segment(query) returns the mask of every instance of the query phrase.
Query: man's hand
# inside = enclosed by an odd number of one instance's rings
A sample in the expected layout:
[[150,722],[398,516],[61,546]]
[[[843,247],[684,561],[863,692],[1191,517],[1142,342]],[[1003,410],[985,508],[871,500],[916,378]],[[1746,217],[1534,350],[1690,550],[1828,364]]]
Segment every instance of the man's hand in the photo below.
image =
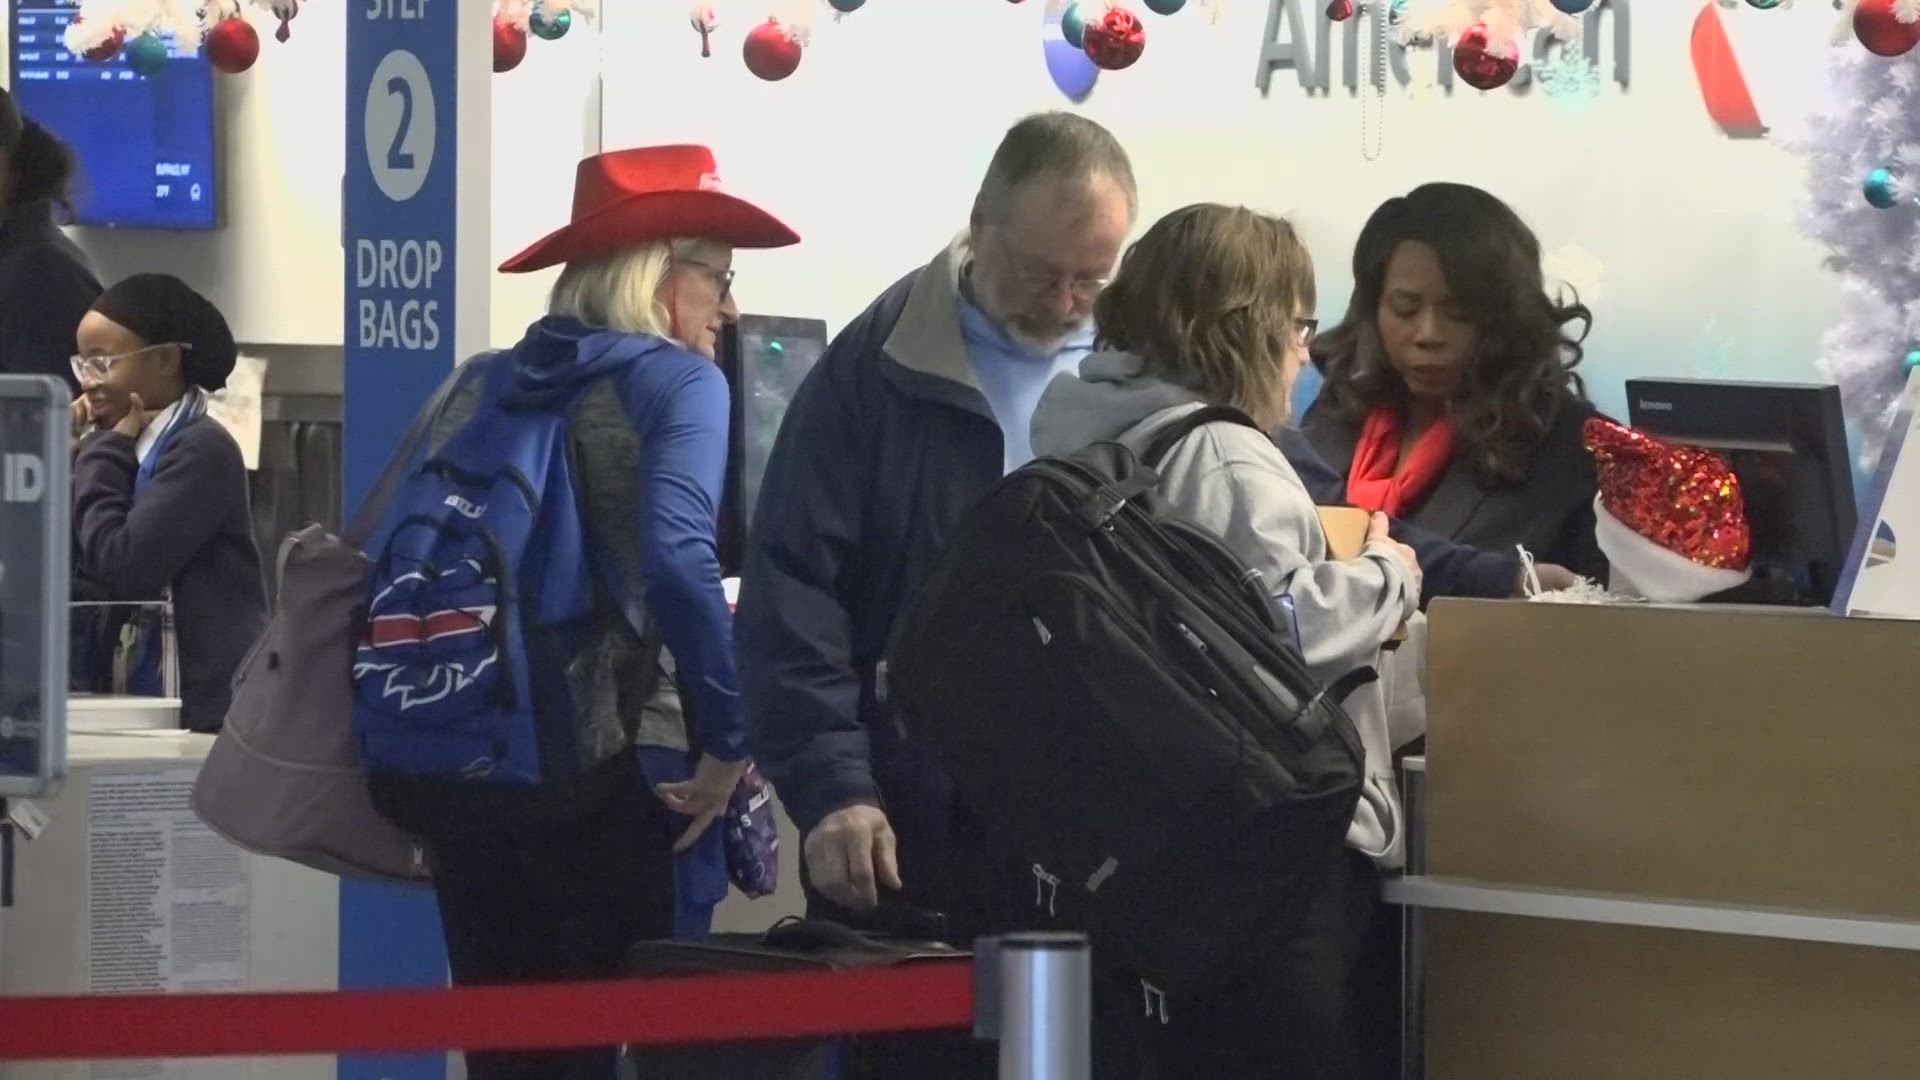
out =
[[[1542,591],[1548,593],[1570,589],[1581,583],[1583,579],[1578,575],[1562,566],[1548,563],[1536,563],[1534,567]],[[1527,585],[1527,576],[1523,568],[1515,596],[1525,598]]]
[[878,886],[897,891],[902,887],[897,864],[895,836],[885,813],[876,806],[862,803],[849,806],[828,815],[804,838],[803,851],[809,878],[817,891],[840,906],[857,911],[869,910],[878,905]]
[[654,791],[668,808],[694,820],[672,848],[676,854],[689,849],[725,810],[746,768],[746,759],[728,762],[703,754],[697,763],[694,776],[686,781],[657,785]]
[[1370,518],[1367,539],[1367,545],[1382,545],[1393,551],[1405,565],[1412,581],[1415,598],[1421,595],[1423,587],[1423,574],[1415,551],[1409,546],[1394,540],[1390,534],[1390,519],[1384,513],[1374,513]]

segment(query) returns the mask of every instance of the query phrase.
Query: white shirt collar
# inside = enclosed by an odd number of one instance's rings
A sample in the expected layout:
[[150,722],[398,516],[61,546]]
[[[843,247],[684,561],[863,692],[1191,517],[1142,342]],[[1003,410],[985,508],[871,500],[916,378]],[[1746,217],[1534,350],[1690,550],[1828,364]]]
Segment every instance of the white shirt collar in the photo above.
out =
[[182,401],[177,400],[156,413],[139,436],[136,443],[136,460],[144,465],[154,445],[178,412]]

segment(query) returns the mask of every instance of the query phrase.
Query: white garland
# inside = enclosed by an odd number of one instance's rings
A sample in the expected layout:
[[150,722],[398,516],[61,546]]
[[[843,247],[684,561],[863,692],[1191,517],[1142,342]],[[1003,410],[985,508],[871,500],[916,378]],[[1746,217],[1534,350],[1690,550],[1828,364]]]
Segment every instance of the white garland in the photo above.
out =
[[[1800,147],[1809,162],[1809,197],[1801,213],[1806,230],[1829,249],[1828,266],[1841,276],[1844,289],[1840,319],[1824,335],[1821,361],[1822,373],[1840,387],[1848,414],[1860,433],[1862,462],[1868,469],[1877,461],[1906,375],[1903,362],[1911,349],[1920,348],[1920,185],[1920,50],[1893,61],[1871,55],[1850,40],[1849,47],[1837,51],[1830,67],[1832,91]],[[1895,173],[1898,202],[1889,209],[1877,209],[1865,200],[1861,184],[1872,170],[1885,166]],[[1920,19],[1920,0],[1901,0],[1912,5]]]
[[245,17],[244,7],[253,7],[282,20],[291,19],[298,9],[298,0],[244,0],[166,0],[78,0],[79,18],[68,26],[64,40],[68,51],[81,55],[107,42],[118,31],[129,41],[144,33],[172,34],[176,49],[187,54],[197,53],[206,32],[228,18]]

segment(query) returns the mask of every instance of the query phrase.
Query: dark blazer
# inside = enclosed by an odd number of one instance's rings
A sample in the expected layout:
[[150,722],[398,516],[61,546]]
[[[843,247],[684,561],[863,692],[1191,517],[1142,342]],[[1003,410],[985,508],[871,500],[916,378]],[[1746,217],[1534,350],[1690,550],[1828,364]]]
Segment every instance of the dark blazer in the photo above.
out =
[[0,228],[0,374],[49,374],[75,387],[68,358],[74,353],[76,327],[102,289],[83,254],[54,224],[50,204],[37,203],[15,208]]
[[[1556,564],[1604,583],[1608,566],[1594,536],[1593,502],[1597,488],[1596,468],[1583,443],[1583,423],[1597,413],[1590,404],[1579,402],[1563,407],[1535,452],[1528,475],[1516,484],[1485,487],[1459,454],[1425,499],[1401,516],[1408,524],[1484,551],[1511,552],[1517,544],[1525,547],[1538,561]],[[1322,399],[1309,408],[1302,427],[1322,458],[1343,477],[1350,475],[1360,425],[1343,419]]]
[[152,479],[135,504],[136,440],[111,431],[88,436],[77,455],[73,471],[76,573],[117,601],[151,600],[172,586],[183,698],[182,727],[210,733],[219,729],[230,701],[231,678],[266,624],[266,603],[261,561],[252,532],[246,473],[238,445],[217,421],[204,417],[182,427],[164,449]]

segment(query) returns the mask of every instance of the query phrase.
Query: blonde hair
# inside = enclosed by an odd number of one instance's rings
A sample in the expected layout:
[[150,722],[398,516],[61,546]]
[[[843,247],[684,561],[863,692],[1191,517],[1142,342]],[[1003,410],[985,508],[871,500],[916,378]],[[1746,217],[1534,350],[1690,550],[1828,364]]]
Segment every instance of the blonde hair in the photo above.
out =
[[676,255],[684,255],[692,240],[659,240],[645,242],[585,261],[567,263],[550,292],[548,314],[573,317],[591,325],[624,332],[649,334],[665,338],[672,336],[672,313],[658,295]]
[[1127,250],[1115,277],[1096,302],[1094,317],[1101,346],[1129,351],[1142,358],[1151,374],[1192,390],[1211,403],[1235,406],[1269,429],[1285,421],[1289,413],[1283,360],[1296,339],[1298,311],[1315,306],[1315,283],[1310,256],[1289,221],[1240,207],[1198,203],[1168,214]]

